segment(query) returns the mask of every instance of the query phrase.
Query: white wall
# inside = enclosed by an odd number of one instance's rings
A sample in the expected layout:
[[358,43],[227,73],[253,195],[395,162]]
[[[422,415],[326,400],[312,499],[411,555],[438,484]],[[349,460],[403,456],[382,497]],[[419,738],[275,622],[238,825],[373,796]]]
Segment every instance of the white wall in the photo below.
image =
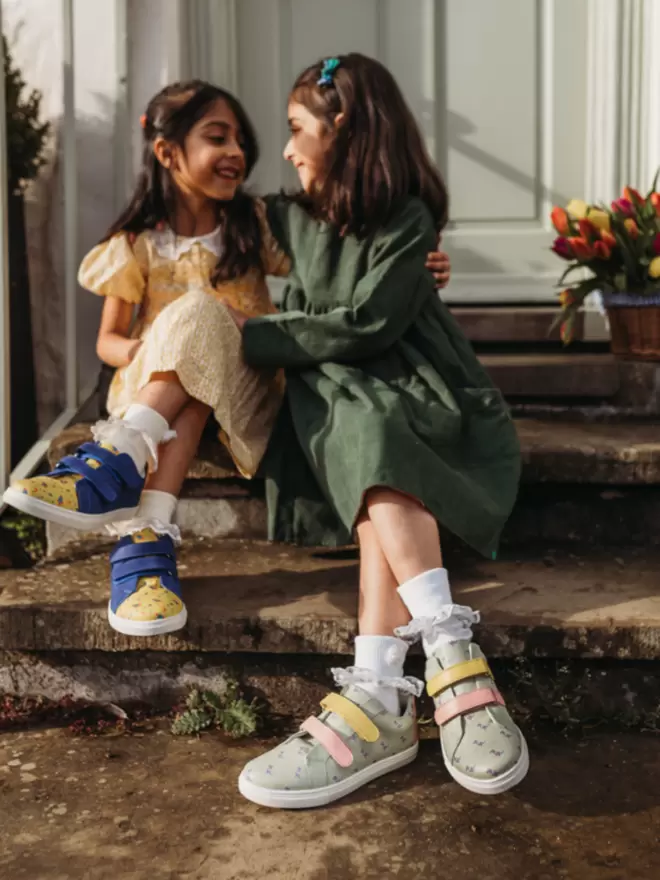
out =
[[[171,40],[178,40],[176,16],[181,12],[176,0],[127,0],[125,23],[118,14],[121,4],[114,0],[74,0],[75,75],[78,188],[78,230],[77,251],[79,260],[100,239],[125,200],[139,162],[141,138],[139,120],[149,98],[176,74]],[[63,108],[62,52],[63,46],[62,4],[59,0],[2,0],[3,25],[14,58],[30,87],[41,90],[43,115],[53,124],[53,134],[48,163],[27,197],[27,219],[33,310],[33,325],[38,364],[38,391],[41,428],[45,428],[60,412],[64,404],[63,255],[63,216],[61,158],[59,154]],[[94,351],[101,300],[79,289],[77,308],[80,388],[85,390],[98,372],[99,364]],[[128,93],[120,81],[122,52],[128,67]]]
[[[28,196],[28,232],[33,310],[33,325],[38,361],[38,392],[42,428],[57,415],[64,402],[62,281],[63,211],[61,188],[61,164],[57,152],[60,141],[63,106],[62,50],[63,38],[61,3],[54,0],[2,0],[3,24],[15,62],[19,65],[29,86],[39,89],[43,93],[42,113],[53,125],[53,138],[48,165]],[[79,233],[77,247],[79,258],[95,244],[111,220],[114,211],[115,185],[113,170],[116,77],[115,0],[96,0],[92,3],[75,2],[75,73],[79,203]],[[79,291],[77,336],[81,385],[86,386],[99,368],[93,349],[101,303],[89,293]]]

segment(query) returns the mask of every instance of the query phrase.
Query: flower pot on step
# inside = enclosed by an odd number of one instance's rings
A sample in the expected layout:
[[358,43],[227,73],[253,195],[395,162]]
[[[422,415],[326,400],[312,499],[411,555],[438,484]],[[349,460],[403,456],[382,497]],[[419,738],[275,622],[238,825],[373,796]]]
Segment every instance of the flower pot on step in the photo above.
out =
[[611,335],[611,350],[614,355],[623,359],[631,360],[660,361],[660,294],[646,295],[618,293],[603,294],[603,304],[607,311]]

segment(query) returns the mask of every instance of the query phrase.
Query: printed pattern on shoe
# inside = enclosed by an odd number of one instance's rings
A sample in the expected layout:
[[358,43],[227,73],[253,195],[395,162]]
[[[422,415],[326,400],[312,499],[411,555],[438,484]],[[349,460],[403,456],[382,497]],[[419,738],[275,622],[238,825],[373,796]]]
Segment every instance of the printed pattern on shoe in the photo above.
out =
[[339,694],[331,693],[321,703],[323,711],[320,716],[307,719],[298,731],[281,745],[248,763],[239,777],[239,789],[249,799],[263,805],[282,808],[301,808],[319,806],[344,796],[377,777],[413,760],[417,752],[418,737],[413,693],[408,693],[402,715],[388,713],[380,702],[357,685],[349,684]]
[[111,596],[108,615],[111,627],[127,635],[146,636],[173,632],[185,626],[187,614],[181,595],[181,587],[177,573],[175,545],[170,535],[159,535],[149,527],[121,538],[110,556],[111,568]]
[[7,502],[23,511],[45,519],[54,519],[73,526],[79,525],[87,519],[111,521],[113,511],[132,511],[137,507],[145,479],[138,471],[131,457],[123,453],[110,443],[84,443],[73,455],[64,457],[49,474],[13,482],[5,496]]
[[438,645],[426,665],[427,690],[434,700],[444,759],[452,775],[466,787],[485,793],[498,793],[518,783],[525,775],[528,761],[526,744],[521,732],[512,719],[496,686],[486,659],[477,644],[467,640]]

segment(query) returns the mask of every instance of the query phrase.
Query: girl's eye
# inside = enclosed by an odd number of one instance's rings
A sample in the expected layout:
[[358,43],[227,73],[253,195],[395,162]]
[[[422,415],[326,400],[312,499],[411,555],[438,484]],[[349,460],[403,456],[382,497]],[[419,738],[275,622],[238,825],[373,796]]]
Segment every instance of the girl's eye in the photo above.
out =
[[213,136],[209,138],[212,143],[221,144],[227,143],[226,142],[227,138],[223,135],[216,135],[218,136]]

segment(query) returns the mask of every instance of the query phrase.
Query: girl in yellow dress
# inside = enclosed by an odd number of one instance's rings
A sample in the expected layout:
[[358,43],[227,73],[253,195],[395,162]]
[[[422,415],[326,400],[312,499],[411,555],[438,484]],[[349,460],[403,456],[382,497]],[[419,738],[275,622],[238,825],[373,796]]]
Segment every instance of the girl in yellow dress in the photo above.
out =
[[[112,555],[112,593],[108,609],[111,626],[128,635],[152,635],[181,629],[187,618],[176,570],[175,547],[179,535],[173,521],[179,491],[211,412],[220,426],[219,433],[243,476],[253,477],[265,451],[284,390],[282,373],[248,368],[241,354],[241,335],[225,306],[256,316],[275,312],[265,281],[266,274],[288,274],[288,259],[277,247],[267,227],[263,203],[243,192],[242,185],[259,157],[255,132],[241,104],[230,94],[208,83],[196,81],[168,86],[152,99],[143,118],[143,164],[132,200],[101,243],[84,258],[78,277],[83,287],[106,298],[97,343],[99,358],[117,369],[108,396],[109,421],[94,425],[94,440],[61,461],[51,474],[13,483],[4,500],[26,513],[86,531],[112,522],[121,538]],[[157,406],[163,389],[174,385],[182,391],[179,403]]]

